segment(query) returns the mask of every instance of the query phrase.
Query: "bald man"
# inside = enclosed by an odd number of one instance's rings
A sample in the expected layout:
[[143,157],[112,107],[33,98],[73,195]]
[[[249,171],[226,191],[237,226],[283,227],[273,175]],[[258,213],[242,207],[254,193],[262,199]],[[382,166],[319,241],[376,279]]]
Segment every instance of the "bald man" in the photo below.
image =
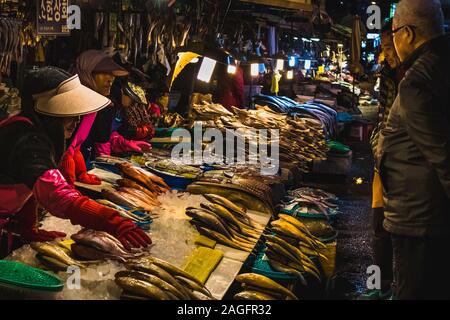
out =
[[397,285],[395,299],[450,299],[450,278],[447,274],[449,258],[448,251],[450,247],[450,80],[450,49],[448,36],[444,35],[442,8],[439,0],[403,0],[398,4],[393,23],[392,31],[395,48],[404,68],[408,70],[399,85],[397,97],[393,105],[386,124],[380,135],[378,150],[378,165],[381,175],[385,208],[384,228],[392,235],[395,281]]

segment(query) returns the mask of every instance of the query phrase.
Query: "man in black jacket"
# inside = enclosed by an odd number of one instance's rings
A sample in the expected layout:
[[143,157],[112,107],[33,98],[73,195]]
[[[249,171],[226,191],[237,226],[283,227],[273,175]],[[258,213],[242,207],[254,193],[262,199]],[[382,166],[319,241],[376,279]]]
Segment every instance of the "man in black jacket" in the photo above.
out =
[[450,244],[450,81],[450,47],[448,37],[444,35],[443,24],[443,14],[439,0],[402,0],[398,5],[393,25],[394,44],[399,57],[407,71],[404,78],[399,85],[399,91],[388,118],[387,123],[380,136],[377,158],[382,180],[385,206],[384,228],[392,234],[394,257],[394,269],[397,286],[396,299],[450,299],[450,279],[447,275],[448,251]]

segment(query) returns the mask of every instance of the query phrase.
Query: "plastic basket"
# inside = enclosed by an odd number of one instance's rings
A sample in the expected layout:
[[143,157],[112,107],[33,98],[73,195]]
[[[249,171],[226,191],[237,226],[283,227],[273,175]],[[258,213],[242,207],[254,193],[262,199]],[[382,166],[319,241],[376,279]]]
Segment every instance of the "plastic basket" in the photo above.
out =
[[258,250],[256,256],[252,262],[252,272],[262,275],[274,280],[287,284],[291,284],[299,279],[294,276],[281,272],[273,270],[267,260],[264,259],[266,246],[261,244]]
[[0,260],[0,294],[8,294],[8,298],[27,298],[31,299],[48,298],[63,290],[64,284],[60,278],[50,273],[37,268],[32,267],[22,263],[13,261]]
[[336,265],[336,255],[337,241],[332,241],[334,242],[326,243],[326,248],[321,248],[320,247],[319,252],[325,256],[329,260],[326,260],[320,257],[320,263],[324,274],[326,278],[330,278],[335,275]]

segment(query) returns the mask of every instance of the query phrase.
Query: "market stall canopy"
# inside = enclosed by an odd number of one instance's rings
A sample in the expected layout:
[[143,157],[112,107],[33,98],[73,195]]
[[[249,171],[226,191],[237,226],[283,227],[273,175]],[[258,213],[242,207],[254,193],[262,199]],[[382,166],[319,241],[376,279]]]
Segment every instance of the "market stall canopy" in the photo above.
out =
[[312,2],[314,2],[311,0],[241,0],[242,2],[246,2],[265,5],[269,6],[278,7],[289,9],[302,10],[313,11],[314,6]]

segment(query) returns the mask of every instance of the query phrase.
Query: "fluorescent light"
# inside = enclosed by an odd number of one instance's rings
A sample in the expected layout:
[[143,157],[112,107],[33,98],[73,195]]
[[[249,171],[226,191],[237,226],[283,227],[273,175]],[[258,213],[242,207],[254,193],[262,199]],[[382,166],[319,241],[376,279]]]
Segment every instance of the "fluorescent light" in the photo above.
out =
[[312,41],[306,38],[302,38],[302,41],[307,42],[312,42]]
[[305,60],[305,68],[306,70],[310,70],[311,68],[311,60]]
[[318,42],[321,40],[318,38],[311,38],[311,41]]
[[372,40],[379,38],[379,34],[377,33],[367,33],[367,39]]
[[195,58],[191,60],[190,63],[195,64],[199,62],[199,58]]
[[288,80],[292,80],[293,78],[293,70],[290,70],[288,71],[286,76]]
[[235,74],[237,69],[238,68],[234,65],[228,65],[227,72],[230,74]]
[[259,65],[258,63],[255,63],[251,64],[251,76],[254,77],[255,77],[259,75]]
[[338,44],[338,47],[341,48],[343,47],[343,44]]
[[294,40],[298,40],[299,38],[298,37],[294,37]]
[[296,57],[294,56],[290,56],[289,59],[289,67],[294,67],[296,63]]
[[282,59],[277,59],[276,66],[276,70],[283,70],[284,68],[284,60]]
[[209,83],[211,79],[214,69],[215,69],[216,61],[206,57],[204,57],[197,78],[202,81]]

